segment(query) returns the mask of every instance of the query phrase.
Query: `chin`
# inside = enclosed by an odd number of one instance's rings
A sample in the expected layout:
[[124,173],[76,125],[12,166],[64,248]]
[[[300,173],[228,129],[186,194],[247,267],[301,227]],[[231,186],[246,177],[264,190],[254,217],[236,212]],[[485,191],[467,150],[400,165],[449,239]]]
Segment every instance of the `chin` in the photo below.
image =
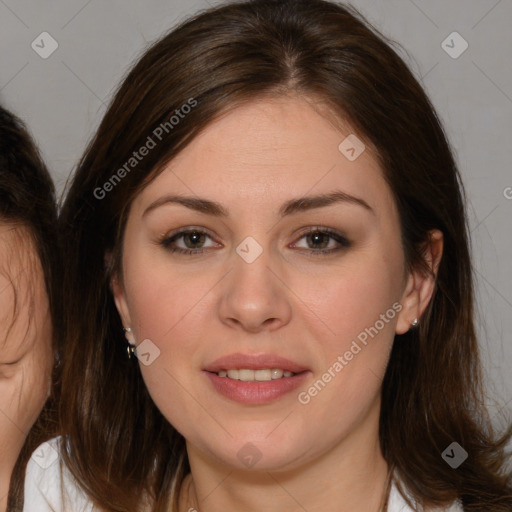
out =
[[292,433],[283,425],[277,428],[285,427],[278,433],[276,428],[277,422],[273,422],[272,427],[265,430],[265,434],[259,435],[239,432],[223,440],[221,445],[212,446],[212,441],[211,437],[203,443],[197,443],[196,446],[202,446],[201,451],[208,454],[223,465],[233,469],[257,472],[267,471],[278,472],[294,470],[314,458],[311,449],[314,442],[312,438],[308,441],[302,438],[299,433]]

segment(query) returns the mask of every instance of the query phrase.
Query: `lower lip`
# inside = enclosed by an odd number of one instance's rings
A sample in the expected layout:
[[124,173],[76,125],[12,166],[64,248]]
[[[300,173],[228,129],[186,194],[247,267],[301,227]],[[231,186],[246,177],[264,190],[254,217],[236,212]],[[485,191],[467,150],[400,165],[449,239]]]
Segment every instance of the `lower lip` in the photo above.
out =
[[290,377],[281,378],[269,381],[257,382],[246,382],[225,377],[220,377],[215,373],[209,372],[205,372],[210,381],[218,392],[224,396],[234,401],[246,404],[257,405],[269,403],[291,392],[303,384],[310,372],[305,371]]

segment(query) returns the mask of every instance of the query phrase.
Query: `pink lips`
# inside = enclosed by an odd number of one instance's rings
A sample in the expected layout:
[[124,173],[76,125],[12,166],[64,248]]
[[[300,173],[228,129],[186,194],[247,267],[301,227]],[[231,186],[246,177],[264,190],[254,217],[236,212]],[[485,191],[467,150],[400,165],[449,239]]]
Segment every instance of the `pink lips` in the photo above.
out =
[[[282,357],[267,354],[251,356],[240,354],[231,354],[231,355],[220,358],[209,364],[204,368],[204,372],[216,391],[229,399],[240,403],[252,405],[260,405],[272,402],[285,395],[302,385],[310,373],[305,367]],[[219,377],[216,373],[222,370],[237,369],[250,369],[255,370],[269,368],[276,368],[289,371],[297,374],[290,377],[285,377],[269,381],[259,382],[245,382],[224,377]]]

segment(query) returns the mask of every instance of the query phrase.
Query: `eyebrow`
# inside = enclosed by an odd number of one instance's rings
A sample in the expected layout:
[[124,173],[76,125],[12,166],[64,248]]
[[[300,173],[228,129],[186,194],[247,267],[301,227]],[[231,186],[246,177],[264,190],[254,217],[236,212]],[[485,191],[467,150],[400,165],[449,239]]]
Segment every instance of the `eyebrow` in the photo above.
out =
[[[330,193],[304,197],[290,200],[286,202],[280,207],[279,212],[280,217],[288,216],[297,213],[307,211],[332,205],[338,203],[344,203],[358,205],[362,207],[373,214],[375,213],[371,206],[364,200],[341,191],[334,191]],[[202,198],[177,195],[167,195],[155,201],[148,206],[143,213],[143,217],[153,210],[166,204],[179,204],[193,210],[218,217],[229,217],[229,212],[220,203]]]

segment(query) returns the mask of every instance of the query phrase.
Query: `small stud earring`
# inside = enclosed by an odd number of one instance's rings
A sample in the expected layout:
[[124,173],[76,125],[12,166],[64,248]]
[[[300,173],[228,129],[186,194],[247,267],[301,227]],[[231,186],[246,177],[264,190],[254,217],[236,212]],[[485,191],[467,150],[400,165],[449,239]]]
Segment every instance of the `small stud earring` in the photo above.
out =
[[419,324],[419,320],[416,318],[412,321],[411,326],[411,327],[415,327],[414,328],[418,326]]

